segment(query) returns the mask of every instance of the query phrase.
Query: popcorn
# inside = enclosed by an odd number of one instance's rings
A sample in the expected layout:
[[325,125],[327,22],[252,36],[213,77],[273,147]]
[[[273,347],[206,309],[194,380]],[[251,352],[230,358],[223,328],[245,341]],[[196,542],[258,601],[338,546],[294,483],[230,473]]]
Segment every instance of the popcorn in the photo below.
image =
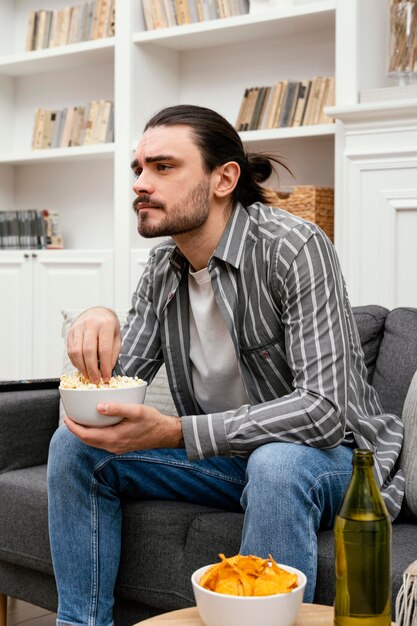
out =
[[78,389],[82,390],[93,389],[122,388],[137,386],[142,384],[143,380],[136,377],[132,377],[117,375],[110,378],[109,382],[105,383],[102,378],[98,384],[93,383],[76,370],[73,374],[63,374],[60,378],[60,388],[65,389]]

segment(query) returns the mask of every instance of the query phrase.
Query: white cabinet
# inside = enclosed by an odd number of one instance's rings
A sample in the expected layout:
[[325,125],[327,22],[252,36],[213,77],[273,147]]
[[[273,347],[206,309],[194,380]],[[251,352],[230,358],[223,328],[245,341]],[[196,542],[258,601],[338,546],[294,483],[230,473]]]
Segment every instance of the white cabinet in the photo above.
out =
[[1,312],[1,340],[0,379],[59,377],[61,371],[63,352],[63,341],[61,336],[62,322],[61,309],[83,309],[96,304],[113,305],[113,252],[106,250],[94,251],[5,251],[0,256],[0,276],[3,292]]
[[417,306],[417,107],[406,103],[395,105],[368,105],[336,109],[336,114],[343,123],[340,154],[340,169],[339,202],[346,210],[340,211],[336,226],[339,245],[339,252],[347,281],[352,304],[378,303],[390,308],[397,306]]
[[32,264],[21,251],[8,251],[0,254],[0,275],[1,295],[0,318],[0,379],[4,380],[24,378],[31,376],[32,332]]

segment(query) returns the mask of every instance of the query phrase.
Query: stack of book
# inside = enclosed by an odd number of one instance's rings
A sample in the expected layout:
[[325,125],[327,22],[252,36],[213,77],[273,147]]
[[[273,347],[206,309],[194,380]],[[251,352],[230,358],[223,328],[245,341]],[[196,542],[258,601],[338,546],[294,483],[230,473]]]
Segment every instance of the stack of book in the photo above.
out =
[[106,100],[94,100],[86,106],[79,106],[69,107],[62,110],[54,110],[36,109],[34,123],[32,141],[32,149],[42,149],[86,145],[112,142],[114,138],[114,111],[113,102]]
[[249,4],[248,0],[142,0],[142,7],[146,28],[148,30],[158,29],[199,22],[245,14],[249,12]]
[[114,36],[115,30],[115,0],[84,0],[80,5],[68,6],[62,9],[32,11],[29,15],[26,43],[26,50],[30,51],[76,43],[89,40]]
[[324,107],[335,105],[335,77],[327,77],[317,76],[310,80],[296,81],[288,80],[278,81],[272,86],[246,88],[242,99],[235,127],[238,131],[242,131],[308,125],[332,123],[333,119],[324,113]]
[[57,211],[29,209],[31,210],[18,210],[0,211],[0,248],[5,249],[52,249],[63,248],[63,240],[60,225],[60,217]]

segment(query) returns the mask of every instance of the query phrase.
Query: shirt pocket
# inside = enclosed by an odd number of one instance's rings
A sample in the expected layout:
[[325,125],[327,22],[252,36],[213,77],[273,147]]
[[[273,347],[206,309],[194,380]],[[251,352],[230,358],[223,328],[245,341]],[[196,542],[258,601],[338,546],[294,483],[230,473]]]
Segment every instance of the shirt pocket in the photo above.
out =
[[256,387],[261,401],[268,401],[288,394],[293,391],[293,378],[292,373],[288,365],[285,350],[283,343],[278,340],[274,340],[250,346],[242,345],[240,347],[241,360],[245,367],[249,370],[252,380]]

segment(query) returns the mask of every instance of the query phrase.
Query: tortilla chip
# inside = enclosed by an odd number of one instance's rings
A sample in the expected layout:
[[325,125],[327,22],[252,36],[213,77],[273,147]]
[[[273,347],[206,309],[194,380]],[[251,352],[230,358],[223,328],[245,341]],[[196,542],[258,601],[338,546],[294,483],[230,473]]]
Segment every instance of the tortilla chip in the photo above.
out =
[[240,596],[256,596],[271,595],[279,593],[287,593],[298,586],[298,576],[280,567],[270,554],[267,560],[251,555],[244,556],[239,554],[232,557],[226,558],[224,554],[219,554],[221,562],[214,565],[201,577],[199,584],[205,588],[218,593]]

